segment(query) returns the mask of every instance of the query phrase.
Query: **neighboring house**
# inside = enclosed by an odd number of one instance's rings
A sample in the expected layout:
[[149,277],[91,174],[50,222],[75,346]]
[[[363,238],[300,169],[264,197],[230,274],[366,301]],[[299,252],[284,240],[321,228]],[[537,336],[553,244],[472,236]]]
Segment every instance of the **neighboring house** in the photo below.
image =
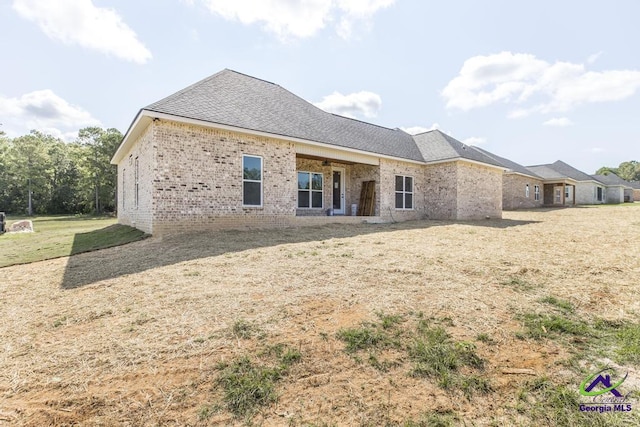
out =
[[632,192],[634,201],[640,201],[640,181],[632,181],[628,184],[633,188]]
[[575,195],[576,181],[565,174],[559,172],[545,165],[527,166],[527,170],[542,178],[543,186],[543,206],[557,206],[576,205]]
[[[426,218],[435,219],[472,219],[502,216],[502,166],[492,158],[436,130],[414,136],[397,129],[391,129],[325,112],[275,84],[229,70],[224,70],[138,111],[112,160],[118,167],[118,221],[154,234],[184,230],[287,226],[323,223],[327,221],[359,222],[365,219],[375,221],[397,221]],[[360,214],[372,216],[368,218],[353,216],[352,205],[360,205]],[[363,213],[362,205],[371,206]]]
[[606,202],[605,195],[605,185],[593,177],[579,170],[564,162],[559,160],[551,164],[531,166],[526,168],[544,178],[544,205],[584,205],[601,204]]
[[508,159],[498,156],[480,148],[474,147],[486,155],[491,157],[504,167],[505,171],[502,180],[502,195],[503,199],[502,204],[504,210],[510,210],[536,208],[544,206],[544,179],[532,171],[521,165]]
[[593,175],[594,178],[606,185],[606,203],[611,203],[613,204],[627,202],[632,202],[635,200],[634,193],[634,189],[631,183],[621,178],[614,173],[610,172],[608,174],[600,175]]

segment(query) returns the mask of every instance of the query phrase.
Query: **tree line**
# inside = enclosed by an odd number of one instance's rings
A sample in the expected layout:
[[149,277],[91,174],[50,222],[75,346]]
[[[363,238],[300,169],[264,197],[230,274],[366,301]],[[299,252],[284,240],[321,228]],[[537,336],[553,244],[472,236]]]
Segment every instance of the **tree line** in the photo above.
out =
[[80,130],[76,139],[71,143],[35,130],[26,135],[10,138],[0,131],[0,210],[10,214],[19,215],[29,214],[29,205],[33,214],[57,214],[102,213],[115,211],[117,174],[116,166],[109,163],[122,139],[122,134],[116,128],[104,129],[97,127],[88,127]]
[[601,175],[605,175],[611,172],[628,181],[640,181],[640,162],[634,160],[630,161],[623,162],[617,167],[601,167],[595,174]]

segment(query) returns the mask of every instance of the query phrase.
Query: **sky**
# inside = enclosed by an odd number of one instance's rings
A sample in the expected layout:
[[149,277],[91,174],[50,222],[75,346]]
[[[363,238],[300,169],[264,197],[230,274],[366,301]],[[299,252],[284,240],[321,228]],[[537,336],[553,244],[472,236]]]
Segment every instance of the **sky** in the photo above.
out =
[[623,161],[640,160],[640,2],[636,0],[575,0],[526,2],[509,0],[191,0],[0,0],[0,129],[13,138],[37,129],[72,142],[80,128],[88,126],[114,127],[125,133],[139,109],[225,68],[276,83],[324,110],[412,133],[438,128],[459,140],[525,165],[551,163],[560,159],[592,175],[601,166],[617,166]]

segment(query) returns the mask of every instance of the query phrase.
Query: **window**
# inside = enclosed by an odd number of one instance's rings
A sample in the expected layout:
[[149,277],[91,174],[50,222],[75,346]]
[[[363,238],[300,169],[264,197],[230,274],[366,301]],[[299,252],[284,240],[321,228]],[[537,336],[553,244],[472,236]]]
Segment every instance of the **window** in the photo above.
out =
[[139,161],[137,156],[135,159],[134,184],[134,191],[135,203],[134,203],[136,208],[138,207],[139,199]]
[[530,194],[530,191],[529,184],[526,184],[525,189],[525,197],[528,198],[529,198]]
[[298,208],[323,208],[323,174],[319,173],[305,172],[298,172]]
[[123,210],[125,208],[126,198],[126,184],[125,180],[126,174],[126,169],[123,168],[122,173],[122,206]]
[[395,205],[396,209],[406,209],[408,210],[413,209],[413,177],[405,176],[395,175]]
[[570,187],[565,187],[565,198],[568,199],[570,198]]
[[535,201],[539,201],[540,199],[540,187],[538,185],[534,185],[534,199]]
[[243,206],[254,206],[261,207],[262,205],[263,163],[263,157],[247,155],[243,155]]
[[601,187],[597,187],[596,189],[597,201],[601,202],[602,200],[603,202],[603,188]]

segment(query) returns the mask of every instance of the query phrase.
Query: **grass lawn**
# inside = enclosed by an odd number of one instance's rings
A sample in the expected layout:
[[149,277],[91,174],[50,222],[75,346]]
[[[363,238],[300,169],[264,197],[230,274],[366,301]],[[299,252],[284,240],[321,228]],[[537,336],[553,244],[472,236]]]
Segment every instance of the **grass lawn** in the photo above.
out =
[[[123,246],[0,269],[0,425],[23,426],[73,425],[190,426],[543,426],[615,427],[640,425],[640,214],[637,204],[631,205],[504,212],[504,218],[478,221],[418,221],[394,224],[331,225],[288,229],[211,232],[149,238]],[[606,368],[613,382],[626,378],[617,391],[630,397],[633,411],[581,412],[579,404],[593,400],[580,394],[581,383]],[[110,220],[90,220],[98,231],[114,223]],[[68,223],[80,227],[82,219]],[[605,400],[614,395],[603,390]],[[39,230],[45,234],[47,220]]]
[[7,217],[7,227],[13,222],[24,219],[32,219],[34,226],[34,233],[8,233],[0,235],[0,268],[16,264],[21,264],[72,255],[84,252],[120,245],[144,238],[144,233],[131,227],[116,224],[116,219],[107,217],[77,216],[43,216],[30,218],[20,217]]

